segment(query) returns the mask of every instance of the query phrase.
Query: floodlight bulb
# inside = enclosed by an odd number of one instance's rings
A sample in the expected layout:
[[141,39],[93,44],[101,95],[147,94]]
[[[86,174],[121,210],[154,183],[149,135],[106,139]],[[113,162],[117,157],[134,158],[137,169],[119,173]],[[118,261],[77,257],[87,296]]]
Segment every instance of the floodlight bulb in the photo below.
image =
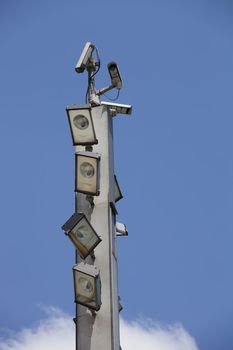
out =
[[89,122],[87,118],[83,115],[82,114],[78,114],[78,115],[74,117],[73,122],[76,128],[81,129],[79,130],[84,130],[88,128],[89,124]]
[[91,298],[93,295],[94,289],[93,285],[89,279],[88,278],[80,277],[78,280],[79,285],[80,283],[80,288],[81,288],[83,293],[82,294],[89,298]]
[[88,162],[83,162],[80,166],[80,171],[83,176],[89,178],[93,177],[95,173],[95,170],[93,166]]
[[91,229],[87,226],[83,225],[79,227],[78,227],[77,231],[75,233],[77,237],[78,237],[81,242],[81,243],[85,243],[91,239],[92,233],[90,230]]

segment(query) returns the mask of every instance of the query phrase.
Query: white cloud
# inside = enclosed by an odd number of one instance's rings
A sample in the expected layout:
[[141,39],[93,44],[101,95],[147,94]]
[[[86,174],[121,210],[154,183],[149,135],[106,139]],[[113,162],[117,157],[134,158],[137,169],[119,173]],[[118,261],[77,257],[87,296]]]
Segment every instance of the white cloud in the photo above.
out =
[[63,313],[59,310],[52,307],[44,309],[49,316],[45,319],[40,321],[36,326],[29,329],[24,329],[18,333],[13,335],[10,339],[0,341],[0,350],[64,350],[75,349],[74,334],[74,327],[72,319],[69,315]]
[[[11,335],[11,337],[7,339],[0,339],[0,350],[71,350],[75,349],[74,333],[74,325],[71,316],[63,313],[58,309],[52,307],[44,309],[47,314],[47,318],[41,321],[34,327],[28,329],[24,329],[18,333]],[[121,345],[123,350],[139,350],[143,349],[150,350],[198,350],[195,341],[181,325],[168,326],[164,327],[147,321],[128,322],[124,320],[121,320]]]
[[195,342],[195,341],[181,325],[177,324],[177,325],[162,327],[161,325],[146,321],[134,322],[129,323],[121,319],[121,342],[123,350],[139,350],[143,349],[150,350],[199,350]]

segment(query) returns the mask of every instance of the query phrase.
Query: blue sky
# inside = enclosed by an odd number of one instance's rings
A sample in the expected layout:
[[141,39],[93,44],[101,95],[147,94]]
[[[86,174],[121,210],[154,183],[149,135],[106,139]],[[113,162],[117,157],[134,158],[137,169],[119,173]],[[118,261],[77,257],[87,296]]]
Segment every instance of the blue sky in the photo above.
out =
[[164,325],[180,323],[195,340],[200,350],[228,350],[233,348],[232,322],[233,318],[232,246],[233,174],[232,101],[233,83],[233,44],[233,5],[231,1],[203,0],[107,1],[89,2],[53,0],[30,1],[2,0],[0,4],[0,107],[1,117],[0,140],[1,165],[0,200],[1,214],[0,263],[0,337],[5,337],[9,332],[30,327],[45,316],[41,305],[58,307],[71,316],[74,312],[72,270],[74,259],[73,247],[65,238],[60,227],[74,211],[74,164],[73,149],[65,111],[66,105],[85,102],[86,74],[75,74],[74,67],[86,41],[91,41],[99,48],[102,67],[96,79],[97,87],[107,86],[109,79],[106,65],[112,60],[117,60],[124,83],[118,102],[132,104],[134,109],[132,117],[119,116],[114,121],[115,161],[116,172],[125,198],[118,203],[119,221],[127,223],[129,238],[119,239],[119,283],[124,319],[130,321],[140,318],[149,318]]

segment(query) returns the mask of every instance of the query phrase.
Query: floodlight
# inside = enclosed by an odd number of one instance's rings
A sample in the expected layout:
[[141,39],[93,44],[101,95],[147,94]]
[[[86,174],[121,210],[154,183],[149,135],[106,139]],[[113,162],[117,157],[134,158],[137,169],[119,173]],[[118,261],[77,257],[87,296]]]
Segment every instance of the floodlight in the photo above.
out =
[[92,43],[88,42],[85,45],[81,55],[76,65],[75,69],[77,73],[81,73],[86,69],[89,62],[91,58],[93,51],[95,47]]
[[100,309],[101,303],[101,283],[98,269],[94,265],[84,264],[83,262],[73,267],[74,285],[75,298],[75,302],[97,311]]
[[112,84],[115,88],[120,89],[122,88],[122,81],[118,67],[116,62],[110,62],[108,65],[108,70],[111,78]]
[[126,236],[128,235],[128,231],[127,230],[126,225],[119,222],[116,222],[115,228],[116,230],[116,235],[119,236]]
[[68,106],[66,109],[73,141],[73,145],[90,145],[97,144],[98,140],[96,138],[95,131],[92,118],[91,108],[88,106],[80,106],[75,105],[71,106]]
[[117,103],[112,103],[104,101],[101,101],[101,105],[105,105],[109,110],[112,116],[116,116],[118,114],[123,114],[130,115],[132,112],[132,105],[121,104]]
[[123,196],[120,189],[117,179],[116,175],[114,175],[114,184],[115,198],[115,202],[116,202],[123,198]]
[[75,154],[76,163],[75,191],[83,193],[90,195],[99,195],[99,167],[100,155],[93,152],[79,152]]
[[73,243],[78,251],[80,256],[84,259],[90,254],[93,250],[101,241],[100,237],[99,237],[94,229],[89,222],[84,214],[80,213],[74,213],[62,227],[63,230]]

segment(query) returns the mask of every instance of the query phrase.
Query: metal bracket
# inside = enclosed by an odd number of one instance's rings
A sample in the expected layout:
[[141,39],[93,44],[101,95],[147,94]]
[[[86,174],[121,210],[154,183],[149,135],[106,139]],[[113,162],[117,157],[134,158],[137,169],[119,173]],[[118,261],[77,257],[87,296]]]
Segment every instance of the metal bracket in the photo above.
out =
[[115,202],[110,202],[110,207],[114,215],[118,215],[118,212],[114,203]]

